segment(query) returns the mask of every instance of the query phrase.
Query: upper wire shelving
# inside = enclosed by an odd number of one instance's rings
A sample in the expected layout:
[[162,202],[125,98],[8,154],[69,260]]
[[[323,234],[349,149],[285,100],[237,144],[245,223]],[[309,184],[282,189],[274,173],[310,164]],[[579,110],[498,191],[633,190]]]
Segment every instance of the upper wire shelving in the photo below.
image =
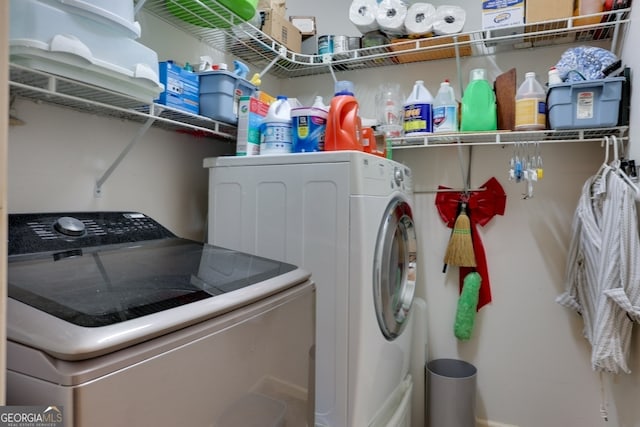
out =
[[235,139],[236,133],[235,126],[213,120],[209,118],[185,112],[160,104],[143,102],[136,98],[123,93],[117,92],[16,64],[10,63],[9,72],[9,86],[11,95],[33,100],[33,101],[51,103],[78,111],[103,116],[118,118],[140,123],[153,119],[153,126],[169,130],[224,139]]
[[[356,70],[396,65],[409,62],[419,62],[462,56],[484,56],[510,50],[580,42],[610,40],[615,53],[620,30],[629,22],[629,8],[616,10],[588,16],[592,18],[587,22],[599,21],[591,24],[581,25],[585,17],[574,17],[525,25],[515,30],[511,27],[508,32],[472,31],[449,36],[410,40],[373,47],[352,50],[336,55],[312,55],[293,52],[249,23],[243,21],[214,0],[189,0],[190,7],[185,7],[185,0],[139,0],[139,7],[173,26],[181,29],[214,48],[231,54],[259,68],[268,68],[268,73],[279,78],[291,78],[328,73],[332,71]],[[221,22],[226,22],[227,29],[214,28]]]

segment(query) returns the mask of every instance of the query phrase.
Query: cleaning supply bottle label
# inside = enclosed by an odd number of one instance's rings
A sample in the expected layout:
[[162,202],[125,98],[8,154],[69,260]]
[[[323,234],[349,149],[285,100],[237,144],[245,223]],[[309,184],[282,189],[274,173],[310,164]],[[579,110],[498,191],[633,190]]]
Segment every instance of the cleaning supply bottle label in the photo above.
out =
[[292,114],[293,140],[293,152],[315,152],[324,150],[324,144],[326,128],[326,117],[317,115],[310,109],[303,109],[303,114],[298,115],[297,113]]
[[544,100],[537,98],[526,98],[522,99],[516,100],[516,107],[515,122],[516,129],[521,128],[527,128],[539,126],[539,127],[544,128],[546,120],[546,104]]
[[426,104],[416,103],[407,105],[404,108],[404,128],[405,134],[432,133],[433,129],[432,124],[432,104]]
[[441,106],[434,106],[433,111],[433,132],[455,132],[458,130],[457,121],[457,105],[443,105]]
[[279,123],[263,123],[262,139],[260,149],[260,154],[283,154],[292,152],[292,131],[290,123]]

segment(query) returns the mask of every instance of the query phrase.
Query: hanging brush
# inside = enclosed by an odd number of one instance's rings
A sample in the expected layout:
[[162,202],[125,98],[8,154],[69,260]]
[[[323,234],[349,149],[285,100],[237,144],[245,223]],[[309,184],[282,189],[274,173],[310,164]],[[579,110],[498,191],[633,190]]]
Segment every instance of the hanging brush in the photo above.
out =
[[466,201],[462,201],[459,213],[454,224],[450,238],[445,255],[444,260],[445,265],[449,265],[467,267],[476,267],[476,261],[473,246],[470,221],[466,211]]

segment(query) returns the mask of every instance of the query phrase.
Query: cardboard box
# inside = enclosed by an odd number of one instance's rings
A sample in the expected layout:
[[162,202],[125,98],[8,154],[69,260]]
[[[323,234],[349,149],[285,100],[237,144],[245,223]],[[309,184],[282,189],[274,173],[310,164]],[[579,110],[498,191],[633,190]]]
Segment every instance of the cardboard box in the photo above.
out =
[[256,98],[248,96],[240,97],[238,120],[236,154],[238,156],[248,156],[260,154],[260,126],[269,109],[270,105]]
[[297,53],[301,53],[302,36],[299,29],[296,27],[283,16],[271,10],[266,10],[264,24],[262,30],[264,33],[283,45],[289,50]]
[[531,0],[526,2],[525,8],[526,10],[525,17],[525,21],[527,24],[545,21],[562,19],[572,17],[573,13],[573,0]]
[[[396,63],[404,63],[417,62],[449,58],[454,58],[456,54],[454,46],[435,47],[439,45],[446,45],[454,43],[453,37],[447,36],[436,36],[417,40],[403,39],[393,39],[390,47],[391,51],[402,53],[403,50],[413,50],[418,42],[418,47],[433,47],[433,48],[423,52],[399,54],[393,58]],[[470,44],[464,44],[470,41],[470,36],[467,34],[461,34],[458,38],[460,56],[470,56],[472,52]]]
[[165,90],[161,93],[156,101],[160,103],[183,111],[195,114],[199,114],[199,76],[170,61],[159,62],[159,81],[164,84]]
[[[523,25],[525,22],[525,0],[491,0],[482,2],[482,30],[490,30]],[[533,2],[538,0],[529,0]]]
[[289,18],[290,22],[300,30],[303,39],[309,37],[316,35],[316,24],[314,16],[290,16]]
[[259,0],[257,10],[271,10],[278,14],[282,16],[286,16],[286,0]]

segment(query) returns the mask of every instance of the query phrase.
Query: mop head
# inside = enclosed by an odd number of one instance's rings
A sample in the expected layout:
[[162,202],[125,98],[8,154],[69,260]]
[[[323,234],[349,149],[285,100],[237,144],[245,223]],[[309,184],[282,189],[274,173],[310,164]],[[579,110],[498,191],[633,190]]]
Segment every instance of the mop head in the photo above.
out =
[[454,330],[455,336],[460,340],[466,340],[470,339],[473,330],[479,297],[479,291],[482,279],[480,275],[476,272],[472,272],[465,276],[463,283],[463,288],[459,298],[456,315]]
[[463,205],[462,209],[455,221],[454,225],[447,248],[444,259],[444,264],[449,265],[467,267],[475,267],[476,263],[472,240],[470,224],[470,220],[466,212],[466,207]]

